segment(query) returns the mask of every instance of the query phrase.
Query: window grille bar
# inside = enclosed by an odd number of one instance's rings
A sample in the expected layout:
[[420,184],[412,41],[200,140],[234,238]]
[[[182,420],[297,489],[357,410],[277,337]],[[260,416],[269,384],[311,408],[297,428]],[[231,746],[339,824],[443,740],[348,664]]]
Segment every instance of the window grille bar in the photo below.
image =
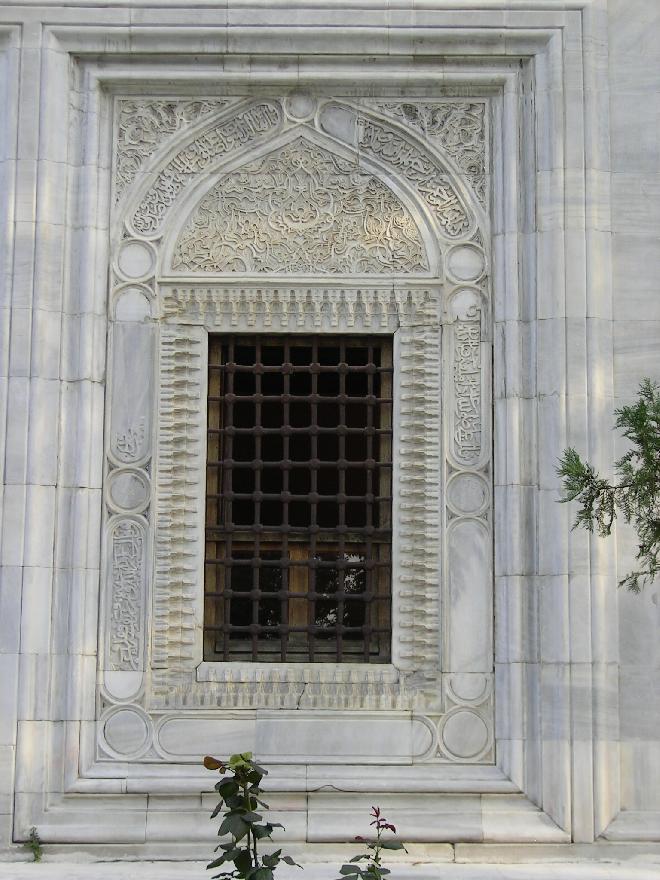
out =
[[391,619],[392,361],[390,340],[378,337],[282,336],[249,336],[209,337],[209,367],[205,616],[204,639],[205,659],[311,662],[388,662],[390,657]]

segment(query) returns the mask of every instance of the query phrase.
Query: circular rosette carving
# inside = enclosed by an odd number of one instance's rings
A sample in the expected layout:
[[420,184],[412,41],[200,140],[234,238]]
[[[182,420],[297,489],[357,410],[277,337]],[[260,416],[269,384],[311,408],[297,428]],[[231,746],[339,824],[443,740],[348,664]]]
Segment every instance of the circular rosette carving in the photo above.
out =
[[198,272],[367,273],[374,274],[429,273],[429,263],[419,229],[409,210],[394,193],[375,177],[352,163],[300,138],[295,141],[226,175],[202,200],[187,222],[174,248],[172,267],[175,271]]

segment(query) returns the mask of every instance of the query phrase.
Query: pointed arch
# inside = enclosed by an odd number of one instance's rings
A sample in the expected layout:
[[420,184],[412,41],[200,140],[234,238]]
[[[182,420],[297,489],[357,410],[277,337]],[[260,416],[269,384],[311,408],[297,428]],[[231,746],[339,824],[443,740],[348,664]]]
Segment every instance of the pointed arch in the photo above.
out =
[[428,275],[437,271],[438,261],[429,228],[412,199],[394,190],[391,184],[363,167],[358,156],[335,146],[324,136],[311,137],[303,128],[292,131],[289,138],[208,182],[191,206],[181,213],[183,224],[169,232],[163,269],[185,274],[238,272],[242,273]]

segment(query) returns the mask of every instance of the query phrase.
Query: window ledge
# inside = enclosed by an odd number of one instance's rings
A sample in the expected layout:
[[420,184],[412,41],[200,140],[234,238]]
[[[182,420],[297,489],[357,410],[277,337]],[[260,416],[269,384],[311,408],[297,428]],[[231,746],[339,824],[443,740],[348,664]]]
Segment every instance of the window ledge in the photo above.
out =
[[399,670],[391,664],[339,663],[263,663],[247,661],[228,662],[203,662],[196,668],[196,678],[198,682],[248,682],[279,681],[308,683],[313,682],[352,683],[367,682],[396,683],[399,679]]

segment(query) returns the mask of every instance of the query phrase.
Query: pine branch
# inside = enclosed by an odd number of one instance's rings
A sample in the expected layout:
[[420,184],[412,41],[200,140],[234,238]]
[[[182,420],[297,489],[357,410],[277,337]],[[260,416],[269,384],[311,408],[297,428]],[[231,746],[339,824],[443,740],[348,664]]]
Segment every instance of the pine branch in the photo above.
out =
[[577,501],[578,509],[573,528],[581,527],[592,533],[596,531],[602,537],[609,536],[618,514],[635,528],[638,540],[636,559],[640,562],[639,567],[626,575],[618,584],[636,593],[660,573],[660,384],[645,378],[640,385],[637,403],[615,410],[616,426],[631,444],[630,449],[614,464],[617,481],[610,482],[601,477],[590,464],[584,462],[574,448],[567,448],[559,460],[557,472],[563,482],[564,495],[559,499],[562,503]]

